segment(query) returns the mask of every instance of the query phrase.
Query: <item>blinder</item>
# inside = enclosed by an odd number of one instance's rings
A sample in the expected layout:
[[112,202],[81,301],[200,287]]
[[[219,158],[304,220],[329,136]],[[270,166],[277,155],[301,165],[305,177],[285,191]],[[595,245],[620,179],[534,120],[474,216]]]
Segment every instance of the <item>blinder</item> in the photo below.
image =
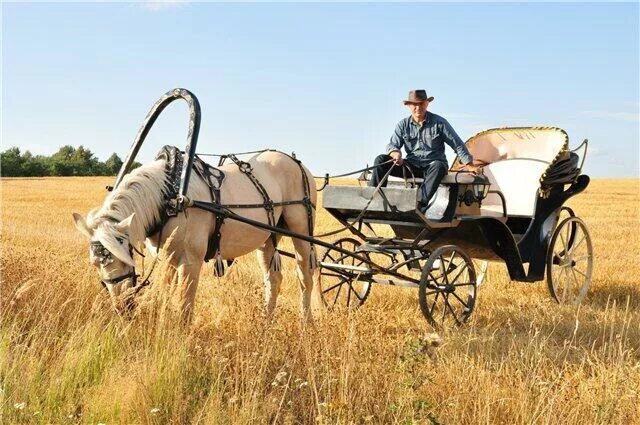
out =
[[[113,263],[114,260],[113,255],[100,241],[92,241],[90,244],[90,249],[93,256],[95,256],[103,267]],[[125,274],[111,279],[103,279],[100,281],[104,288],[107,289],[107,284],[116,284],[130,278],[133,280],[133,287],[135,288],[137,284],[137,280],[138,276],[135,272],[135,266],[131,272]],[[120,244],[124,244],[125,239],[117,236],[116,239]],[[133,249],[131,244],[129,244],[129,251],[132,255]]]

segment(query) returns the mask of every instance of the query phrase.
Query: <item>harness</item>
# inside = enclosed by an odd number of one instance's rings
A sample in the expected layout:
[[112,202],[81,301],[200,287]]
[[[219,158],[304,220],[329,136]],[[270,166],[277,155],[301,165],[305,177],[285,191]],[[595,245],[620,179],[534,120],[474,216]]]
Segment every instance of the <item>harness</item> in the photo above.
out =
[[[295,156],[283,153],[297,164],[301,172],[304,195],[302,199],[274,202],[263,185],[254,174],[250,163],[239,159],[234,153],[222,156],[218,166],[222,166],[228,157],[250,181],[262,199],[262,203],[248,204],[223,204],[221,199],[220,192],[225,176],[223,171],[206,163],[197,154],[194,159],[193,170],[209,187],[212,203],[225,208],[262,208],[266,211],[268,224],[276,227],[275,212],[276,207],[299,204],[304,205],[307,213],[307,220],[309,235],[313,236],[313,215],[315,207],[310,198],[310,186],[308,177],[301,162]],[[160,221],[154,225],[147,235],[152,235],[164,226],[169,218],[177,216],[179,211],[176,204],[176,199],[179,193],[183,160],[183,152],[175,146],[164,146],[156,156],[156,159],[162,159],[166,161],[166,170],[168,177],[165,189],[163,207],[160,212]],[[223,276],[225,271],[225,263],[222,258],[220,250],[221,240],[221,229],[226,217],[221,211],[213,214],[214,226],[213,231],[209,238],[207,249],[204,260],[207,262],[215,258],[214,271],[217,276]],[[270,237],[274,247],[274,252],[269,264],[271,270],[279,271],[282,267],[277,246],[277,232],[271,232]],[[310,266],[313,270],[316,266],[316,260],[314,247],[311,243]],[[234,260],[227,260],[228,267]]]

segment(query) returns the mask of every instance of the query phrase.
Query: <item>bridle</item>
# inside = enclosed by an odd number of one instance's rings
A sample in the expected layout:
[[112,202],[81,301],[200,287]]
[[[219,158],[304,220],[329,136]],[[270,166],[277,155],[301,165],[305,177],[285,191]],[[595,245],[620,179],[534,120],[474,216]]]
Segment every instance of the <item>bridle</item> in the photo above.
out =
[[[90,241],[90,249],[94,257],[96,257],[102,266],[106,266],[114,261],[112,253],[99,241]],[[130,278],[133,279],[133,287],[135,288],[137,284],[137,278],[140,276],[135,272],[135,268],[134,266],[130,272],[110,279],[101,279],[100,282],[106,290],[108,284],[116,284]],[[130,255],[133,255],[134,248],[128,240],[127,240]],[[124,244],[125,239],[117,236],[116,239],[120,244]],[[134,250],[141,254],[138,250]]]
[[[140,285],[138,285],[138,278],[141,276],[135,272],[135,265],[130,272],[110,279],[101,279],[100,282],[104,289],[108,290],[107,284],[116,284],[130,278],[132,279],[133,287],[134,292],[130,295],[135,296],[143,288],[147,286],[151,283],[150,278],[158,259],[160,250],[160,242],[162,239],[162,227],[159,232],[158,243],[158,250],[148,274],[142,281]],[[113,255],[100,241],[90,241],[90,249],[92,253],[98,260],[103,267],[114,262]],[[129,253],[133,259],[133,252],[135,252],[144,258],[146,256],[133,246],[127,238],[115,236],[116,240],[121,244],[124,244],[125,240],[129,246]]]

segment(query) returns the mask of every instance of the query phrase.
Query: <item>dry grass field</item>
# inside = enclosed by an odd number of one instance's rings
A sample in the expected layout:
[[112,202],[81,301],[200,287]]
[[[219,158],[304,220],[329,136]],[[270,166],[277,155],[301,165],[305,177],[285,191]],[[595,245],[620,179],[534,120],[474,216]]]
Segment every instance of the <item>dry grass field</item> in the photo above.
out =
[[[594,280],[588,297],[581,307],[559,306],[549,296],[545,283],[527,284],[510,282],[503,264],[492,263],[470,322],[462,328],[442,334],[437,346],[424,336],[430,330],[420,312],[416,290],[374,287],[369,301],[357,311],[324,313],[311,328],[302,329],[298,312],[298,285],[291,260],[284,259],[285,278],[276,316],[271,323],[262,318],[262,279],[252,254],[240,259],[221,280],[214,277],[208,264],[198,291],[195,321],[189,329],[183,329],[153,302],[154,287],[144,296],[150,300],[132,321],[113,316],[94,269],[88,264],[88,244],[73,226],[71,212],[86,212],[103,201],[109,178],[2,179],[0,366],[0,423],[166,424],[341,423],[459,424],[496,423],[511,424],[552,423],[557,424],[640,423],[640,180],[598,180],[568,204],[585,220],[593,236],[595,255]],[[335,228],[337,223],[320,210],[317,233]]]

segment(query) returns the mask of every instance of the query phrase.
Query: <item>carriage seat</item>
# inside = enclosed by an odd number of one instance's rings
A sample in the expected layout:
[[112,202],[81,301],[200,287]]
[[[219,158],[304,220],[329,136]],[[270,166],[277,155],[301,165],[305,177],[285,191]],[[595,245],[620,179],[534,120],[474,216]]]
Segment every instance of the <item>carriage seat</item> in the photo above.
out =
[[[540,160],[514,158],[495,162],[483,167],[484,174],[491,183],[490,190],[501,192],[506,202],[507,216],[526,217],[534,217],[540,184],[540,178],[550,164]],[[503,213],[503,203],[499,195],[495,193],[489,193],[482,203],[481,210],[481,215],[498,215]]]
[[[490,190],[501,192],[506,200],[507,216],[533,217],[535,209],[541,177],[562,151],[568,148],[568,134],[561,129],[550,127],[523,127],[521,128],[503,128],[487,130],[472,137],[465,144],[475,160],[485,163],[482,171],[491,183]],[[503,210],[502,202],[498,194],[489,194],[482,204],[481,215],[492,215],[501,214]],[[460,160],[456,157],[452,168],[460,167]]]
[[[490,185],[488,190],[495,192],[501,192],[506,202],[507,216],[530,217],[534,216],[541,176],[549,165],[545,161],[523,158],[514,158],[497,161],[482,167],[483,177],[467,172],[449,172],[440,183],[445,185],[454,184],[468,184],[477,183],[483,180],[488,181]],[[496,193],[489,193],[483,201],[479,212],[481,216],[488,216],[501,217],[504,212],[502,198]],[[402,186],[406,184],[403,178],[389,177],[389,185],[396,186]],[[416,177],[415,183],[420,185],[424,179]],[[409,183],[414,181],[410,178]]]
[[[524,217],[534,217],[541,177],[555,161],[562,157],[561,152],[568,152],[568,135],[562,129],[551,127],[520,127],[516,128],[501,128],[484,131],[467,140],[466,145],[475,160],[484,163],[483,172],[490,184],[489,190],[501,193],[505,198],[507,216]],[[497,193],[490,193],[482,203],[479,215],[494,216],[503,216],[503,200]],[[443,185],[459,183],[469,184],[478,178],[471,173],[450,171],[442,180]],[[406,184],[403,179],[389,177],[389,182],[395,180],[394,184]],[[457,157],[450,169],[458,169],[462,165]],[[415,179],[416,183],[421,183],[424,179]]]

